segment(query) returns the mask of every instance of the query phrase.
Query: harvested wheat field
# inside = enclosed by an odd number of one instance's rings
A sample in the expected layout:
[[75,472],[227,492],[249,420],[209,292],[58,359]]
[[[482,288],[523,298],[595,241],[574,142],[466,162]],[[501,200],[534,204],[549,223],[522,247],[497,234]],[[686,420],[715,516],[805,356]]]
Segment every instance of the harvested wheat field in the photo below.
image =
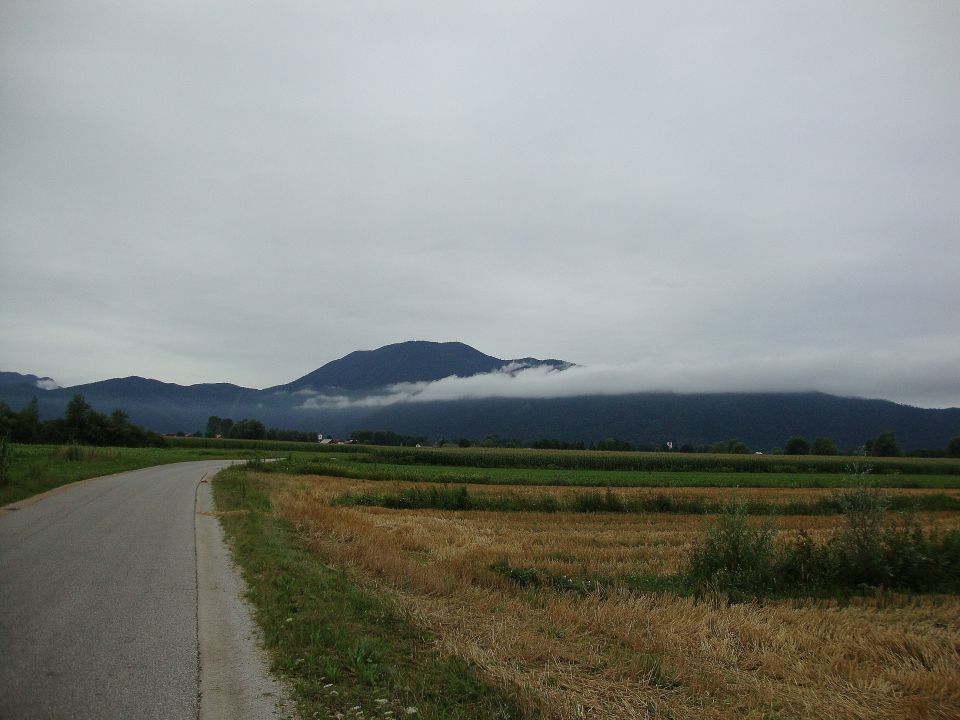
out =
[[[437,636],[441,651],[473,662],[489,678],[515,691],[537,716],[556,719],[693,718],[960,718],[960,598],[950,595],[874,595],[842,601],[823,599],[796,599],[728,604],[725,596],[685,597],[671,592],[631,590],[630,577],[677,572],[704,524],[704,516],[658,514],[474,512],[331,506],[331,500],[343,492],[364,492],[364,481],[269,475],[273,511],[293,524],[301,538],[329,564],[347,569],[359,582],[391,596],[402,613]],[[603,579],[592,592],[589,582],[577,585],[577,593],[552,586],[525,587],[497,568],[531,569],[552,578]],[[805,529],[814,537],[829,531],[838,521],[832,516],[779,516],[771,520],[782,533]],[[924,513],[917,519],[925,528],[958,527],[957,513]]]

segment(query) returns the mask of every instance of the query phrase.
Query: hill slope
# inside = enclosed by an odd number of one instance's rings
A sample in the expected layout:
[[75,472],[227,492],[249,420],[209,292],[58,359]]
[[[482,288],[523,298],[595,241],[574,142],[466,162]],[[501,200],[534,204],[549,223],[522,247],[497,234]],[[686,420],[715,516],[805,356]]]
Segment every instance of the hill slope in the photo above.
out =
[[525,358],[518,360],[503,360],[485,354],[463,343],[448,342],[409,341],[385,346],[375,350],[352,352],[342,358],[333,361],[290,383],[267,389],[272,390],[294,391],[309,388],[337,388],[353,390],[368,390],[394,384],[433,381],[452,376],[468,377],[476,374],[492,372],[513,364],[532,366],[545,364],[557,367],[569,367],[569,363],[556,360],[539,360],[535,358]]
[[406,434],[448,438],[481,438],[488,434],[527,440],[542,438],[593,442],[613,437],[639,445],[659,445],[667,441],[697,446],[735,437],[755,449],[780,448],[791,435],[800,434],[811,440],[818,436],[830,437],[843,449],[857,447],[884,431],[895,430],[901,448],[943,449],[950,438],[960,434],[960,409],[921,409],[881,400],[839,397],[820,393],[726,393],[702,394],[640,393],[634,394],[547,399],[497,398],[426,403],[400,403],[380,408],[362,419],[370,429],[389,429]]

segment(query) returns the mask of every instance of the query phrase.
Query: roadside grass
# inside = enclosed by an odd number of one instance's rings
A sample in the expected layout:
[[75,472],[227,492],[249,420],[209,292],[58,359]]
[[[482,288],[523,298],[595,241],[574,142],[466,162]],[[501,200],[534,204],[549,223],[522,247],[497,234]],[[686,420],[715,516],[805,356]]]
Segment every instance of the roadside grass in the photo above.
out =
[[246,470],[235,467],[218,473],[212,485],[225,532],[243,571],[272,660],[272,669],[290,679],[303,717],[412,717],[433,720],[511,720],[534,716],[532,706],[485,682],[470,663],[456,657],[439,655],[433,637],[414,626],[395,605],[382,596],[359,587],[344,571],[331,568],[301,544],[291,524],[272,515],[265,483]]
[[[272,472],[292,474],[310,474],[368,480],[499,485],[529,485],[595,487],[650,487],[843,488],[846,483],[845,476],[833,473],[686,471],[583,470],[540,467],[501,468],[497,467],[472,468],[456,466],[392,464],[373,462],[359,455],[323,456],[294,453],[287,460],[270,467]],[[872,482],[879,487],[948,489],[960,488],[960,475],[946,474],[891,474],[872,475]]]
[[76,445],[63,446],[10,444],[7,451],[8,457],[7,482],[0,487],[0,507],[75,481],[163,464],[199,460],[254,457],[258,452],[250,449],[226,451],[213,449],[92,447]]

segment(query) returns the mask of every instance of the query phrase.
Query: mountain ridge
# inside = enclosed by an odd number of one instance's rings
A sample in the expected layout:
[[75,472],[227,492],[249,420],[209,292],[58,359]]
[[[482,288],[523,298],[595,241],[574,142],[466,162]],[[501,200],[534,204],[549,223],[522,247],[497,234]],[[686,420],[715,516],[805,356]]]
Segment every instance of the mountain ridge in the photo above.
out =
[[478,439],[490,434],[533,441],[541,438],[593,442],[612,436],[641,446],[669,441],[696,445],[736,438],[755,448],[766,449],[782,445],[791,434],[831,437],[840,447],[855,447],[884,431],[893,430],[904,448],[941,448],[960,431],[960,409],[924,409],[877,399],[848,398],[822,393],[632,393],[532,399],[501,397],[384,404],[356,402],[394,384],[426,382],[456,375],[463,377],[480,372],[515,372],[518,368],[544,366],[563,371],[573,365],[563,360],[527,358],[504,360],[485,354],[465,344],[410,341],[345,355],[291,382],[259,390],[226,383],[201,383],[185,386],[133,375],[64,388],[42,390],[29,375],[6,373],[13,382],[0,383],[0,399],[17,410],[37,396],[42,418],[59,417],[73,394],[81,393],[100,412],[122,407],[134,422],[152,430],[194,432],[205,427],[208,416],[256,418],[273,427],[315,431],[343,437],[358,429],[390,430],[404,434]]
[[401,383],[430,382],[453,376],[466,377],[500,370],[515,365],[534,367],[544,365],[564,369],[573,364],[554,359],[544,360],[529,358],[506,360],[487,355],[462,342],[437,342],[418,340],[387,345],[373,350],[354,351],[315,370],[287,384],[270,387],[266,391],[295,391],[304,389],[341,388],[352,390],[368,390]]

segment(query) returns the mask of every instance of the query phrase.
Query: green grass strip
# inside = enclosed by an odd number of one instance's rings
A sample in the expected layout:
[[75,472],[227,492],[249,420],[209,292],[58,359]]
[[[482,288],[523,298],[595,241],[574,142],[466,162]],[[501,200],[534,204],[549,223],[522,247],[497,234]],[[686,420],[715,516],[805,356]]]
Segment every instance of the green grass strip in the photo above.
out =
[[528,468],[649,472],[703,472],[803,474],[807,473],[848,474],[851,464],[870,465],[874,474],[906,473],[911,474],[960,475],[960,461],[955,459],[827,456],[744,455],[656,452],[562,451],[547,451],[523,449],[478,449],[391,448],[366,446],[372,461],[397,465],[435,465],[480,468]]
[[254,457],[257,451],[237,449],[229,451],[200,448],[146,448],[67,446],[11,444],[8,449],[9,463],[6,481],[0,485],[0,507],[76,481],[169,463],[200,460]]
[[[584,487],[656,487],[843,488],[849,484],[848,476],[836,474],[800,473],[660,471],[616,471],[527,468],[477,468],[425,465],[397,465],[355,461],[352,456],[310,457],[295,454],[289,460],[271,465],[268,471],[297,474],[312,474],[379,481],[396,481],[498,485],[577,486]],[[877,487],[947,489],[960,488],[960,475],[887,474],[870,476]]]
[[228,469],[217,475],[213,487],[216,504],[221,511],[246,511],[223,515],[221,521],[243,573],[272,659],[272,670],[291,679],[302,717],[335,717],[337,712],[349,717],[407,717],[434,720],[502,720],[527,718],[514,698],[484,682],[473,667],[455,658],[440,658],[430,637],[403,620],[387,600],[356,586],[346,573],[330,568],[298,541],[289,523],[272,516],[264,485],[240,469]]

